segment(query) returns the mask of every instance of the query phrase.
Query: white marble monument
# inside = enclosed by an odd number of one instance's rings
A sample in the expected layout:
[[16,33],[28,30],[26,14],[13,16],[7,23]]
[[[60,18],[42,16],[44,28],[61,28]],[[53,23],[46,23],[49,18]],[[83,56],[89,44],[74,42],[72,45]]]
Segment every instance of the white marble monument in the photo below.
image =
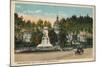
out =
[[36,47],[40,48],[38,47],[42,48],[40,47],[44,48],[49,47],[53,47],[51,43],[50,45],[50,41],[48,35],[48,27],[44,27],[43,31],[43,35],[41,44],[40,44]]

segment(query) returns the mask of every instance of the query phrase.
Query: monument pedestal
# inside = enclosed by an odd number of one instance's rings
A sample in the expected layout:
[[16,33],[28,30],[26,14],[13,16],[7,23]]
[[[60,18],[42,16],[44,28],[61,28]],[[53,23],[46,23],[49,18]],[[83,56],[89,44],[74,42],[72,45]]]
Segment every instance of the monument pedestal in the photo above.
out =
[[38,45],[36,49],[36,51],[42,52],[55,51],[61,51],[60,47],[53,46],[50,42],[48,35],[48,28],[46,27],[44,27],[43,31],[43,35],[42,39],[41,44]]
[[48,27],[44,27],[43,31],[43,35],[42,39],[41,44],[40,43],[37,47],[37,50],[44,51],[54,50],[53,46],[50,42],[48,35]]
[[40,44],[36,47],[40,48],[38,47],[42,48],[43,47],[44,48],[49,47],[53,47],[52,44],[50,44],[49,38],[45,37],[42,37],[42,41],[41,44]]

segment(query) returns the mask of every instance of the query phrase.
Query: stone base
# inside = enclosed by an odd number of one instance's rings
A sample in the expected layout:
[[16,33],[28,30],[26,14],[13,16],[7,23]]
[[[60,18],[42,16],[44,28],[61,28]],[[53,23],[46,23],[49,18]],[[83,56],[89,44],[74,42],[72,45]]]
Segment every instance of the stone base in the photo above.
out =
[[59,51],[61,50],[54,48],[56,47],[38,47],[37,46],[36,51],[41,52],[47,52],[50,51],[48,52],[53,51]]
[[49,47],[47,48],[52,47],[53,47],[52,44],[40,44],[36,47],[39,48],[44,48]]

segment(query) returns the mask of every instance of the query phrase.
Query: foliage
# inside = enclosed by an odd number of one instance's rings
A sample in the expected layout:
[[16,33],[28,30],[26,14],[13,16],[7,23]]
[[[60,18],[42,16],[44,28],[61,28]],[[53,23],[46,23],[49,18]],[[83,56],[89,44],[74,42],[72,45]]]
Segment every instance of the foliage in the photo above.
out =
[[[39,43],[40,45],[42,38],[43,34],[42,31],[44,26],[45,28],[45,26],[49,28],[49,33],[48,33],[50,41],[51,44],[55,45],[55,42],[59,41],[57,39],[57,35],[54,31],[54,30],[51,25],[51,22],[47,21],[48,20],[42,21],[44,20],[40,19],[36,22],[33,22],[29,20],[28,21],[24,21],[23,16],[19,17],[17,13],[14,14],[15,24],[15,45],[18,47],[23,47],[23,42],[24,44],[22,36],[23,34],[22,30],[27,30],[32,32],[31,45],[31,46],[34,45],[36,47]],[[76,33],[75,32],[77,33],[75,34],[79,34],[80,31],[84,31],[89,33],[91,34],[93,33],[92,28],[93,30],[93,21],[92,17],[88,16],[89,15],[85,16],[81,16],[77,17],[78,16],[74,15],[71,17],[65,18],[61,18],[59,21],[59,29],[60,27],[59,31],[60,31],[59,35],[60,39],[59,37],[60,42],[60,46],[63,48],[66,46],[67,42],[66,42],[67,40],[66,35],[72,32]],[[92,44],[92,38],[88,39],[90,38],[87,38],[87,42],[88,44]],[[17,45],[20,44],[19,46]]]

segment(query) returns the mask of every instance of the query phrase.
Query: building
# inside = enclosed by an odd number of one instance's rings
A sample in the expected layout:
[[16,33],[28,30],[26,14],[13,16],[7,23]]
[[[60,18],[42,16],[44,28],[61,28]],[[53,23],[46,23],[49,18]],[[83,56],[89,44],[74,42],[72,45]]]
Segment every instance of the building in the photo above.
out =
[[32,32],[28,30],[24,30],[23,33],[23,42],[31,43],[29,42],[31,42]]
[[56,21],[54,23],[53,27],[56,34],[59,34],[59,17],[57,15]]

